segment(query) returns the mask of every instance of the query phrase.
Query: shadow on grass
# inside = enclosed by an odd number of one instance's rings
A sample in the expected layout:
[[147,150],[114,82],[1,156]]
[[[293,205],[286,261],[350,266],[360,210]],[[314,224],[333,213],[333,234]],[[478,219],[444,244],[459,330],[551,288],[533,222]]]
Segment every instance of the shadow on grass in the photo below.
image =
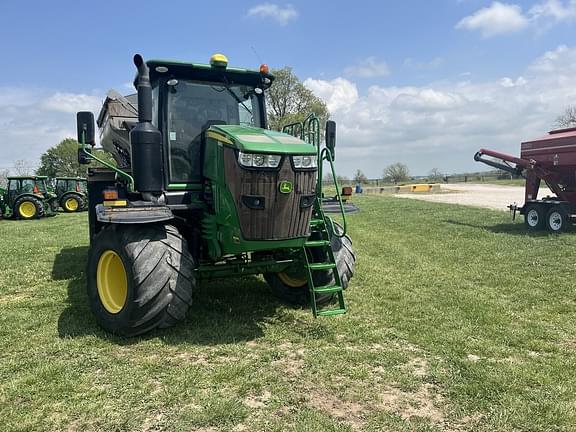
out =
[[476,224],[453,220],[445,220],[444,222],[449,224],[468,227],[496,233],[524,236],[537,237],[542,237],[547,236],[551,233],[545,230],[539,231],[529,231],[526,227],[524,223],[511,223],[499,224],[491,226]]
[[112,341],[120,345],[130,345],[146,339],[159,338],[169,344],[189,343],[193,344],[212,345],[232,343],[256,339],[263,335],[262,323],[276,316],[280,303],[271,295],[265,282],[256,277],[247,277],[240,279],[223,279],[201,283],[193,294],[193,303],[187,314],[187,319],[173,328],[164,330],[156,330],[142,336],[128,339],[108,334],[98,326],[91,312],[86,291],[86,278],[84,272],[87,256],[87,247],[76,247],[61,250],[55,259],[52,274],[53,279],[58,280],[70,279],[68,286],[68,305],[59,317],[58,328],[60,338],[79,337],[92,335]]

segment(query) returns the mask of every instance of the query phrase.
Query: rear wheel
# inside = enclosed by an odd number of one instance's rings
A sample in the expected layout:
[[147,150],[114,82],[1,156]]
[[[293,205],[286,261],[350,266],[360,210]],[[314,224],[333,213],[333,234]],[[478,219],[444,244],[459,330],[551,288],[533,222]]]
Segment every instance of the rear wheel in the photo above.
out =
[[124,336],[133,336],[145,333],[155,328],[164,328],[169,327],[184,319],[191,302],[195,280],[193,259],[188,251],[186,242],[174,226],[157,225],[127,226],[109,225],[94,238],[89,252],[87,269],[89,302],[98,324],[107,331]]
[[534,231],[540,230],[544,229],[545,225],[545,210],[544,206],[537,204],[531,204],[526,207],[524,215],[524,220],[525,224],[529,230]]
[[[292,304],[301,305],[305,305],[309,303],[310,299],[310,294],[306,276],[306,268],[301,268],[279,273],[269,273],[264,276],[270,287],[273,294],[282,300]],[[333,252],[343,288],[347,288],[351,277],[353,276],[355,264],[355,257],[352,246],[352,242],[348,234],[341,239],[332,234],[331,241],[331,247]],[[315,278],[314,283],[318,286],[329,285],[334,284],[334,276],[331,270],[323,272],[314,272]],[[317,295],[316,300],[318,304],[327,304],[334,298],[334,294]],[[343,232],[342,226],[334,222],[334,227],[338,233]],[[326,257],[312,257],[314,261],[323,261]]]
[[72,193],[70,194],[65,194],[62,198],[60,202],[60,206],[64,209],[64,211],[69,213],[72,212],[77,212],[82,211],[85,205],[83,197],[77,194]]
[[551,232],[555,233],[559,233],[566,230],[569,223],[568,218],[568,214],[565,209],[560,206],[553,206],[548,212],[546,216],[546,228]]
[[41,217],[44,212],[44,208],[42,202],[38,199],[34,197],[30,196],[26,196],[17,200],[14,206],[14,213],[18,218],[26,220],[37,218]]

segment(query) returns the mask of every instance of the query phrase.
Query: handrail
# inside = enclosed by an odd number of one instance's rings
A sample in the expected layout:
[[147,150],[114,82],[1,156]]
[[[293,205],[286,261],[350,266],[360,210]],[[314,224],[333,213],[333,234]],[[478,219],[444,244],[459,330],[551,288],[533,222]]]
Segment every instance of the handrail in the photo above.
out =
[[342,216],[343,226],[342,224],[343,229],[342,233],[338,234],[335,229],[332,230],[334,235],[339,238],[343,238],[347,232],[347,223],[344,208],[342,202],[340,191],[340,186],[338,182],[333,162],[333,156],[331,151],[327,148],[323,148],[320,153],[321,156],[318,161],[318,169],[319,177],[317,185],[317,191],[319,199],[321,199],[322,187],[322,171],[323,161],[326,160],[329,164],[331,171],[334,183],[336,187],[336,197],[339,204],[340,210]]

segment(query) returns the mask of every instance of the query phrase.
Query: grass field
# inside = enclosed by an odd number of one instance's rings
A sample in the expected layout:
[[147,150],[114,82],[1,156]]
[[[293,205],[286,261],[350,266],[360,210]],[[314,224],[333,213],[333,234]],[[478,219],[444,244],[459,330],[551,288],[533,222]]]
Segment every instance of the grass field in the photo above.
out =
[[90,430],[179,431],[439,431],[576,431],[576,234],[527,235],[521,223],[512,224],[502,212],[382,197],[362,197],[355,200],[363,212],[350,217],[350,228],[357,254],[357,272],[347,293],[349,313],[343,317],[312,319],[310,311],[287,308],[270,296],[263,281],[256,277],[203,284],[195,294],[195,302],[184,325],[127,341],[104,333],[95,325],[86,301],[84,268],[88,242],[86,215],[60,215],[55,218],[29,222],[0,221],[0,422],[2,431]]

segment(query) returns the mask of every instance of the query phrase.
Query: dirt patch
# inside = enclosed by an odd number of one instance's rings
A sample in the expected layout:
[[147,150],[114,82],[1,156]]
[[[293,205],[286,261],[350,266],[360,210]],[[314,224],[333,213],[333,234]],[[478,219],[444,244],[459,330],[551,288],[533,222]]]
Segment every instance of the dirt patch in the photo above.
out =
[[380,396],[381,401],[379,405],[380,408],[400,416],[406,420],[415,417],[427,418],[432,422],[436,424],[440,424],[444,422],[445,418],[444,414],[438,406],[443,404],[443,397],[436,393],[434,384],[424,383],[420,387],[416,392],[411,393],[392,387],[388,387]]
[[256,409],[262,408],[266,407],[267,403],[270,399],[272,394],[268,391],[264,391],[261,395],[257,396],[250,396],[245,399],[244,402],[249,408]]
[[332,417],[348,424],[355,430],[361,430],[365,423],[365,415],[369,412],[369,408],[355,402],[345,401],[329,392],[322,392],[315,390],[310,393],[308,401],[308,404],[314,408],[325,412]]

